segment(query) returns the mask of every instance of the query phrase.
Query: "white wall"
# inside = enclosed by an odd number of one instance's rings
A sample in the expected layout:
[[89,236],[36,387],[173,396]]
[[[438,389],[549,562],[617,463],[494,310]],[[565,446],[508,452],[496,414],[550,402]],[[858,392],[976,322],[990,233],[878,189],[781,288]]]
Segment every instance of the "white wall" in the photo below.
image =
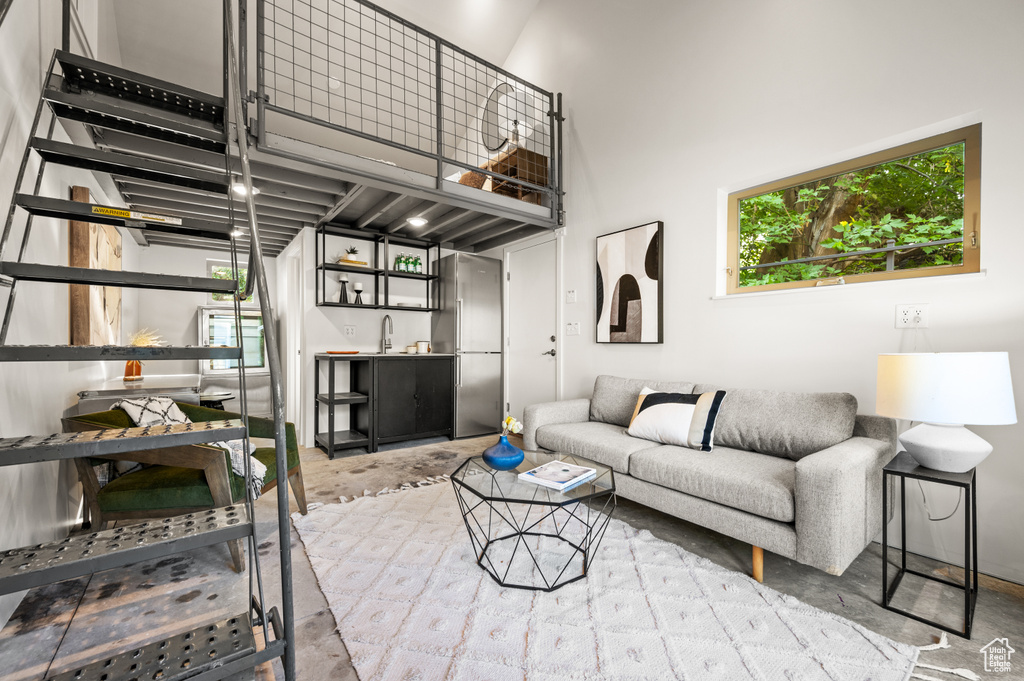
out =
[[[1024,23],[1024,4],[1011,0],[826,3],[809,0],[692,2],[596,3],[585,0],[542,0],[505,66],[516,74],[564,94],[567,210],[564,287],[578,290],[578,303],[563,306],[563,322],[579,321],[587,332],[563,339],[564,398],[589,395],[595,376],[601,372],[714,382],[727,386],[852,392],[864,413],[874,413],[876,354],[914,349],[942,351],[1009,350],[1019,413],[1024,405],[1024,292],[1017,278],[1024,246],[1018,197],[1023,181],[1024,46],[1018,34]],[[983,122],[982,274],[812,289],[789,293],[716,298],[724,277],[724,193],[977,121]],[[665,344],[656,346],[598,345],[594,342],[595,236],[654,220],[665,221]],[[1023,425],[976,428],[996,449],[978,471],[979,551],[983,571],[1024,583]],[[908,528],[912,550],[953,561],[962,560],[961,515],[944,523],[928,523],[915,486],[911,486]],[[892,328],[895,304],[930,303],[931,329],[916,336]],[[952,509],[957,494],[938,489],[929,495],[936,517]]]
[[[220,302],[214,303],[210,293],[154,290],[140,290],[136,324],[128,332],[146,328],[156,332],[168,346],[198,345],[199,306],[216,305],[231,308],[231,303]],[[140,247],[140,267],[148,272],[203,277],[208,276],[208,261],[215,260],[224,265],[230,265],[230,254],[225,252],[165,246]],[[250,414],[267,417],[271,415],[269,376],[257,374],[247,378],[248,410]],[[194,360],[174,360],[148,363],[143,366],[143,373],[177,374],[199,372],[199,362]],[[203,389],[238,391],[237,373],[224,376],[208,377],[203,380]],[[264,266],[267,273],[268,289],[273,297],[277,291],[277,267],[273,258],[264,258]],[[236,397],[223,405],[229,411],[240,411],[240,401]],[[239,253],[240,266],[246,267],[248,253]],[[249,308],[259,308],[256,302],[243,306]]]
[[[60,1],[14,3],[0,31],[0,160],[0,209],[5,218],[45,72],[54,48],[60,43]],[[74,466],[68,463],[52,462],[0,468],[0,551],[63,538],[79,516],[80,498]],[[27,364],[0,363],[0,438],[61,432],[60,419],[64,410],[77,402],[77,392],[123,371],[123,363],[87,363],[50,362]],[[68,342],[68,287],[50,284],[20,283],[7,342],[11,344],[60,344]],[[67,222],[36,218],[25,261],[67,265]],[[53,166],[46,171],[42,195],[66,198],[71,184],[90,187],[96,202],[109,201],[90,174]],[[130,237],[122,235],[122,268],[128,270],[137,268],[138,251]],[[3,258],[16,259],[27,214],[17,211],[14,236]],[[23,594],[0,596],[0,626],[7,621]],[[124,326],[132,323],[136,299],[127,291],[122,308]],[[29,174],[34,178],[38,157],[30,159]],[[0,289],[0,305],[6,306],[8,289]],[[84,24],[95,26],[96,20],[83,15]],[[59,126],[55,138],[68,141]],[[82,45],[73,41],[73,50],[82,52]]]
[[[168,346],[198,345],[198,307],[208,305],[220,305],[230,307],[231,303],[213,303],[210,293],[152,290],[140,290],[137,327],[128,331],[147,328],[158,333]],[[202,277],[207,277],[207,264],[209,260],[223,261],[225,265],[230,265],[230,255],[226,252],[158,245],[140,248],[140,267],[146,272]],[[192,360],[161,361],[157,368],[160,373],[197,373],[199,362]],[[264,258],[264,267],[267,273],[268,287],[271,292],[276,292],[277,269],[273,258]],[[239,255],[240,267],[245,267],[249,255],[243,253]],[[258,307],[258,303],[251,303],[245,307]]]

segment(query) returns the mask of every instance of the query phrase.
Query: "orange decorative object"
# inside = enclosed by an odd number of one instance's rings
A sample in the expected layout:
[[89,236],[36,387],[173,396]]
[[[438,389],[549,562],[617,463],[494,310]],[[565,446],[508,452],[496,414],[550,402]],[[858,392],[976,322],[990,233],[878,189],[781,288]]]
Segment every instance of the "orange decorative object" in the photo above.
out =
[[127,360],[125,367],[124,377],[123,379],[125,382],[138,381],[144,380],[141,371],[142,363],[137,360]]

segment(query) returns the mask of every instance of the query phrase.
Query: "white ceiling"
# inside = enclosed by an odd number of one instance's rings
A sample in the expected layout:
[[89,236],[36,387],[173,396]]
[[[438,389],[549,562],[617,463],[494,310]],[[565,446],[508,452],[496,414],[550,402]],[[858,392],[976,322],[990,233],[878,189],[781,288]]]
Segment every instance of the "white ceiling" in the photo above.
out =
[[[109,0],[113,6],[122,64],[125,68],[212,93],[222,92],[221,51],[221,2],[214,0]],[[539,0],[377,0],[379,6],[498,66],[503,64]],[[250,13],[250,24],[255,25],[255,9]]]

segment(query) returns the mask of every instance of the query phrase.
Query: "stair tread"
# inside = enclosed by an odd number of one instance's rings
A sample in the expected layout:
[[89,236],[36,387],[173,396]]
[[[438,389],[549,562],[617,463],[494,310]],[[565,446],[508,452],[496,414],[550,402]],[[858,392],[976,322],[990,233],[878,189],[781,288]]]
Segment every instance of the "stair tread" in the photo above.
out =
[[242,438],[246,431],[241,420],[232,419],[182,424],[92,430],[36,436],[13,437],[0,439],[0,466],[13,465],[38,461],[118,454],[128,452],[205,443]]
[[59,541],[0,552],[0,593],[10,593],[87,574],[241,538],[251,534],[252,525],[246,516],[244,505],[236,505],[197,511],[188,514],[147,521],[111,529],[68,537]]
[[40,216],[136,228],[180,234],[186,233],[200,237],[222,240],[229,240],[234,229],[229,225],[221,223],[190,218],[181,218],[136,211],[130,209],[24,194],[17,194],[16,203],[30,213]]
[[[167,681],[190,678],[206,670],[223,665],[256,652],[256,642],[250,618],[243,613],[185,631],[112,655],[104,655],[90,664],[74,667],[55,675],[48,675],[45,681],[99,681],[103,679],[159,679]],[[253,678],[251,673],[246,677],[232,676],[228,678]]]
[[237,282],[233,280],[127,271],[119,271],[28,263],[0,262],[0,273],[18,280],[95,285],[218,293],[233,293],[237,288]]
[[30,144],[47,162],[128,177],[132,177],[223,194],[227,194],[230,187],[224,174],[169,162],[105,150],[85,147],[37,137],[32,139]]
[[57,60],[61,65],[65,82],[71,86],[132,100],[154,107],[178,112],[212,122],[222,121],[224,117],[224,98],[213,95],[66,52],[58,51]]
[[219,153],[224,153],[227,141],[223,129],[209,122],[162,111],[124,100],[95,93],[87,95],[67,92],[51,87],[44,90],[44,98],[58,117],[87,124]]
[[116,360],[174,360],[241,359],[241,349],[236,346],[207,347],[199,346],[177,346],[143,347],[107,345],[103,346],[37,345],[0,345],[0,362],[15,361],[93,361]]

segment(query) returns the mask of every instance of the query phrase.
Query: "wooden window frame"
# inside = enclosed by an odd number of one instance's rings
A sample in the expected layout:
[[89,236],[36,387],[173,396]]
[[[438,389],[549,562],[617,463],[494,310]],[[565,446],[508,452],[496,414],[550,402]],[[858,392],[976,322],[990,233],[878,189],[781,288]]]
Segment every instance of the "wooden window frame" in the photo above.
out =
[[[727,272],[727,294],[755,293],[756,292],[920,277],[976,273],[980,271],[981,123],[933,136],[732,193],[728,195]],[[961,265],[941,265],[888,272],[866,273],[763,285],[739,286],[740,201],[759,195],[858,170],[956,144],[964,142],[964,208],[963,261]]]

